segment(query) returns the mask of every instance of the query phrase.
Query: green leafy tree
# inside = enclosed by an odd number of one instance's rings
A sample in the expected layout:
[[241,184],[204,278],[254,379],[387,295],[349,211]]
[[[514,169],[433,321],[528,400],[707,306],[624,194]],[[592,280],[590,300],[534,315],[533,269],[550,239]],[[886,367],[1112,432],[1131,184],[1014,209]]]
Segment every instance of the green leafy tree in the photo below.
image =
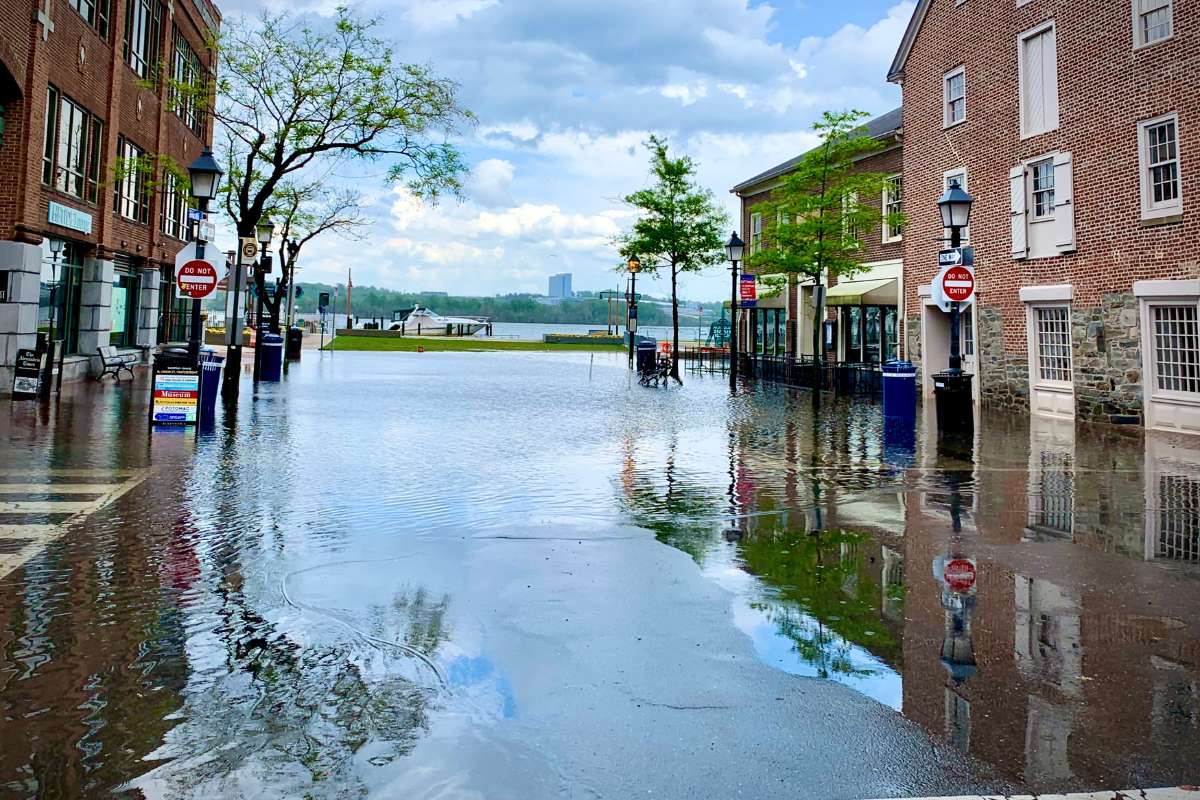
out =
[[[861,111],[827,112],[812,126],[822,140],[819,146],[805,154],[797,166],[772,191],[770,201],[754,206],[763,216],[762,244],[747,257],[747,266],[757,274],[785,276],[792,286],[803,276],[819,287],[826,276],[834,278],[850,277],[861,270],[864,250],[863,235],[880,229],[880,224],[899,225],[904,221],[901,214],[887,214],[868,200],[881,197],[888,175],[858,169],[857,163],[862,157],[880,149],[882,143],[868,135],[860,123],[867,114]],[[821,359],[821,315],[814,315],[813,352],[819,366]]]
[[651,154],[652,186],[629,195],[623,200],[640,213],[631,230],[616,239],[623,261],[637,255],[645,272],[656,274],[665,269],[670,271],[673,341],[671,375],[678,383],[682,383],[679,373],[679,326],[678,279],[681,273],[698,272],[725,259],[722,234],[728,224],[728,217],[718,206],[710,190],[699,187],[695,181],[695,165],[690,157],[670,158],[666,141],[653,135],[646,145]]

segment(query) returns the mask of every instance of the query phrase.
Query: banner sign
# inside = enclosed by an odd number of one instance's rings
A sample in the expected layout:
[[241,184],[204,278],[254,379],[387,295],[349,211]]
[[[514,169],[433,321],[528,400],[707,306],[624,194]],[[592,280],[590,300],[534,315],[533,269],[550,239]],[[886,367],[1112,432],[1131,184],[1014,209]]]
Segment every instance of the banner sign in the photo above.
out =
[[14,399],[35,397],[40,393],[41,360],[36,349],[19,349],[16,356],[12,394]]
[[742,274],[740,278],[739,287],[739,298],[741,307],[746,308],[751,308],[755,307],[757,298],[757,291],[756,276],[749,274]]
[[160,368],[156,366],[153,375],[153,393],[151,407],[151,424],[156,425],[168,425],[183,426],[196,424],[199,403],[200,385],[200,371],[189,367],[170,367]]

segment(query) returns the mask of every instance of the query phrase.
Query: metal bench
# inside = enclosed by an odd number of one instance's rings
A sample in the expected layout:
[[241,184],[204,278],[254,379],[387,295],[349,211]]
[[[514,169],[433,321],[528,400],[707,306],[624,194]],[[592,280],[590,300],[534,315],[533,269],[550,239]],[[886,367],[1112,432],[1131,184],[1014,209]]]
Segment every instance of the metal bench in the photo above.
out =
[[114,379],[119,381],[121,371],[127,371],[133,380],[134,375],[132,367],[138,362],[138,355],[134,353],[119,353],[114,346],[101,346],[97,348],[99,358],[102,369],[96,378],[99,382],[105,375],[113,375]]

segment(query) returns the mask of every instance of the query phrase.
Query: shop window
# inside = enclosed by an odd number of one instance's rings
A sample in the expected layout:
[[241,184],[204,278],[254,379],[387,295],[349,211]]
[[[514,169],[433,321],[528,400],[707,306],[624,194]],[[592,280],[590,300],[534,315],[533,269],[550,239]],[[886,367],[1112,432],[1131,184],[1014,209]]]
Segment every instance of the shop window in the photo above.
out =
[[137,342],[137,314],[139,306],[139,291],[140,283],[137,275],[133,273],[117,272],[114,277],[111,295],[111,313],[110,344],[121,347],[134,347]]
[[54,325],[54,339],[69,354],[78,353],[78,332],[82,292],[82,252],[79,246],[73,242],[66,242],[57,259],[52,255],[48,239],[43,241],[43,248],[38,317],[38,332],[48,336],[51,319]]

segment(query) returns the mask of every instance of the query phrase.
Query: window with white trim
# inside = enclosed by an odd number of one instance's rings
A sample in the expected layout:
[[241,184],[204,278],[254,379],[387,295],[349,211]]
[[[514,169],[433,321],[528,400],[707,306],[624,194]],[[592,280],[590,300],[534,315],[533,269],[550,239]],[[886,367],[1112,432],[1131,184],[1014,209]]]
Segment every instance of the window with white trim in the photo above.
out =
[[1061,383],[1070,383],[1072,379],[1072,348],[1069,306],[1038,306],[1033,309],[1037,337],[1036,346],[1038,376],[1041,381]]
[[1171,37],[1173,33],[1173,0],[1133,0],[1133,31],[1135,48],[1146,46]]
[[1182,305],[1151,305],[1153,342],[1155,361],[1155,386],[1160,391],[1177,393],[1200,394],[1200,324],[1198,320],[1198,307],[1194,304]]
[[1035,221],[1039,220],[1054,219],[1055,186],[1054,166],[1053,159],[1049,158],[1030,164],[1031,207],[1032,217]]
[[177,177],[174,173],[167,171],[164,175],[162,190],[162,230],[165,235],[181,240],[186,239],[187,222],[186,218],[188,205],[186,194],[180,190]]
[[750,251],[752,254],[757,252],[761,249],[762,235],[762,214],[757,212],[750,215]]
[[1161,218],[1182,213],[1182,205],[1178,140],[1178,115],[1172,114],[1139,123],[1139,156],[1143,219]]
[[889,243],[902,241],[902,224],[889,222],[888,218],[894,215],[899,215],[902,211],[902,200],[903,182],[902,175],[898,174],[888,177],[883,191],[882,208],[884,216],[882,242]]
[[1019,73],[1020,87],[1021,129],[1023,138],[1058,128],[1058,94],[1055,25],[1051,22],[1021,36]]
[[960,336],[962,351],[962,356],[969,358],[975,356],[975,344],[973,318],[973,303],[960,310]]
[[960,67],[944,75],[943,83],[943,127],[949,127],[965,120],[965,67]]

